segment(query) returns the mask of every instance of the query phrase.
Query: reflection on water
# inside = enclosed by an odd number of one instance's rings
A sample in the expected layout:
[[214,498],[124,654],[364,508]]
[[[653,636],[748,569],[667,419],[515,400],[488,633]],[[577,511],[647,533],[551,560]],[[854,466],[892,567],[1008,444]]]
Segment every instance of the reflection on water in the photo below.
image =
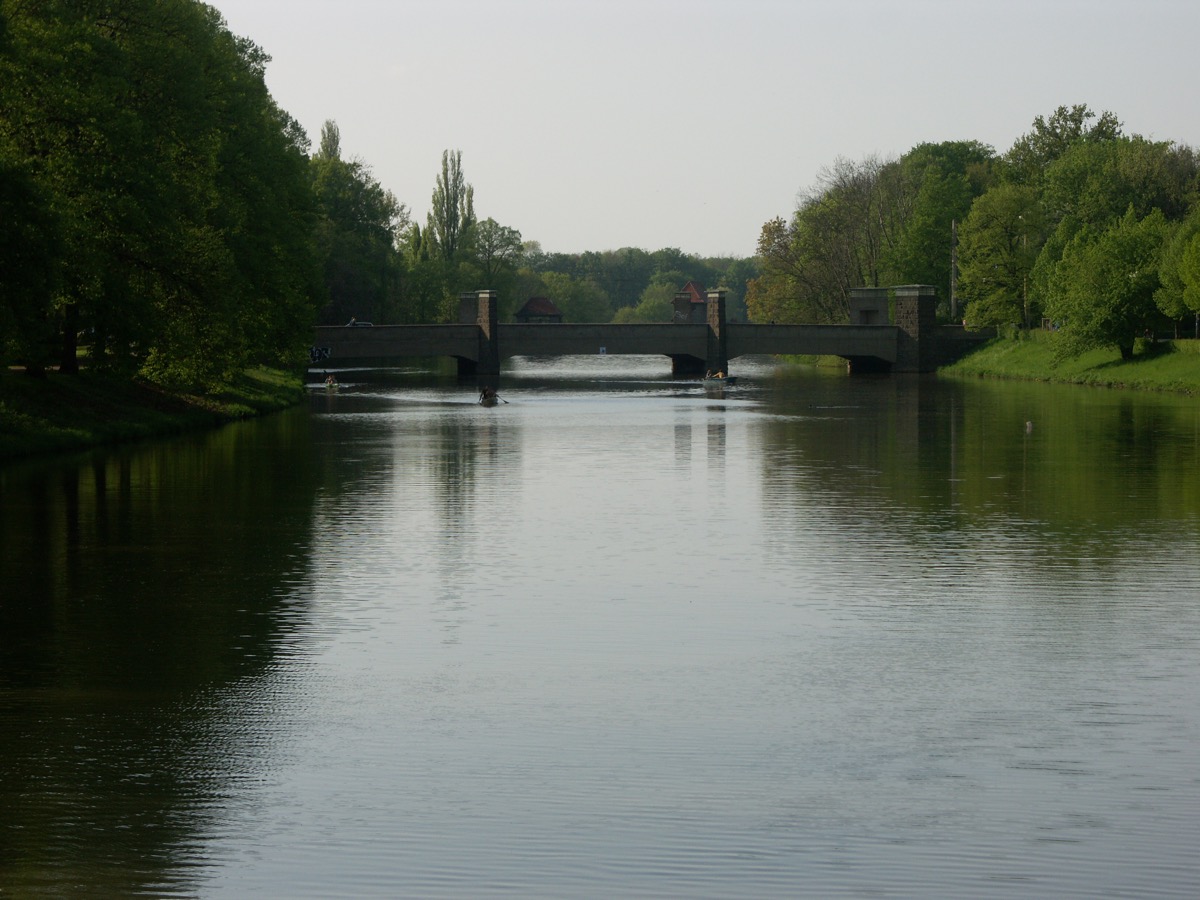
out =
[[0,895],[527,896],[1007,896],[1190,895],[1200,874],[1195,858],[1200,669],[1200,412],[1193,400],[1043,386],[819,375],[742,362],[739,384],[718,397],[668,375],[660,359],[518,360],[500,387],[507,404],[480,409],[471,388],[419,377],[388,386],[353,381],[300,412],[207,435],[56,464],[0,469],[0,560],[8,589],[0,613]]
[[5,583],[0,619],[0,893],[113,896],[164,889],[195,858],[201,827],[257,768],[252,745],[270,746],[272,724],[259,734],[231,692],[261,704],[271,668],[280,663],[302,611],[304,560],[309,551],[313,477],[306,416],[289,415],[215,434],[104,454],[54,466],[23,465],[0,471],[0,559]]

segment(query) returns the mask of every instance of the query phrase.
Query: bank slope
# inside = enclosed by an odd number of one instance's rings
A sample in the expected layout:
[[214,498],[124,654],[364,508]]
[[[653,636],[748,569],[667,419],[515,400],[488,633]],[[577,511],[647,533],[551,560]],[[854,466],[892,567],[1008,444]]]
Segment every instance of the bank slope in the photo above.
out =
[[196,430],[279,410],[297,404],[305,394],[300,379],[272,370],[254,369],[215,395],[205,396],[169,393],[151,384],[104,378],[85,372],[71,377],[53,373],[44,379],[31,378],[14,371],[0,372],[0,460],[80,449]]
[[1091,351],[1075,359],[1054,360],[1052,334],[1036,332],[1019,338],[997,338],[955,363],[939,369],[939,375],[954,377],[989,377],[1200,394],[1200,341],[1190,340],[1139,343],[1135,357],[1124,362],[1116,349]]

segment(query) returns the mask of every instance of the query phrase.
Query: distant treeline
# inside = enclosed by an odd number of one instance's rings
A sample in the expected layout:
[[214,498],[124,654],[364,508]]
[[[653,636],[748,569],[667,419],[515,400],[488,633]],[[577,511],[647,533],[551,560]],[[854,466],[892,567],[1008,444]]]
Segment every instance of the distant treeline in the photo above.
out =
[[824,171],[817,185],[802,197],[791,219],[765,223],[758,246],[762,275],[751,283],[746,302],[752,319],[803,322],[846,321],[851,288],[921,283],[938,286],[943,314],[980,326],[1053,327],[1058,354],[1072,357],[1092,347],[1111,346],[1131,357],[1135,339],[1150,330],[1194,328],[1200,315],[1200,158],[1193,147],[1126,134],[1112,112],[1096,114],[1081,104],[1036,117],[1031,128],[1003,155],[973,140],[919,145],[897,160],[838,161]]

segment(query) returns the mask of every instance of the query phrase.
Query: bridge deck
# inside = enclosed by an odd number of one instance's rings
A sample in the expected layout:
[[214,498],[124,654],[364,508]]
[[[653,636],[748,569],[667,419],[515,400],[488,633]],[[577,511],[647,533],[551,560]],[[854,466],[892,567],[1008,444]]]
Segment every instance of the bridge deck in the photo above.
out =
[[[505,324],[497,326],[499,357],[615,354],[641,354],[706,358],[710,348],[710,328],[705,324]],[[314,347],[329,353],[320,360],[332,365],[417,357],[451,357],[478,362],[481,352],[481,330],[477,324],[352,327],[317,327]],[[895,362],[898,330],[893,326],[835,325],[772,325],[726,324],[726,356],[731,359],[747,355],[835,355],[850,358],[873,358],[889,363]]]

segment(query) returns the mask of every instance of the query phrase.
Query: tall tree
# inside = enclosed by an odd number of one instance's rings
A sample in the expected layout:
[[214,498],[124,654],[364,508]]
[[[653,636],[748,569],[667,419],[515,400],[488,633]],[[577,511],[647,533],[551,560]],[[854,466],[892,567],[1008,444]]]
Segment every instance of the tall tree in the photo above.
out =
[[56,211],[63,239],[62,280],[55,311],[62,338],[64,371],[75,363],[75,335],[84,329],[95,338],[91,364],[200,387],[213,385],[250,359],[291,357],[310,321],[310,203],[302,131],[273,103],[263,81],[267,56],[250,42],[231,36],[216,10],[194,0],[129,0],[118,8],[103,0],[49,0],[38,4],[9,4],[5,9],[11,46],[4,62],[7,103],[0,110],[0,144],[12,149]]
[[481,279],[481,285],[490,289],[503,290],[505,283],[514,271],[522,256],[522,241],[520,232],[510,227],[501,225],[490,217],[475,225],[472,248]]
[[0,153],[0,363],[14,361],[24,365],[28,373],[41,376],[52,358],[55,335],[53,305],[58,288],[62,252],[59,225],[48,199],[21,165]]
[[1008,180],[1038,186],[1049,166],[1079,142],[1099,143],[1115,139],[1122,135],[1122,123],[1110,112],[1103,112],[1099,116],[1084,104],[1077,104],[1070,107],[1060,106],[1047,118],[1040,115],[1035,118],[1030,131],[1018,139],[1003,158],[1003,170]]
[[900,167],[872,156],[857,163],[842,158],[821,172],[817,184],[804,195],[789,224],[779,219],[765,224],[759,237],[758,253],[762,274],[748,287],[746,303],[751,316],[760,321],[843,322],[848,319],[850,291],[856,287],[877,286],[891,278],[890,260],[894,260],[905,220],[911,209],[915,192]]
[[1103,230],[1085,228],[1067,245],[1057,266],[1053,286],[1046,305],[1046,313],[1062,324],[1056,338],[1060,354],[1074,356],[1093,348],[1112,346],[1119,350],[1123,359],[1132,359],[1136,339],[1148,327],[1152,327],[1157,311],[1154,298],[1159,286],[1159,260],[1169,227],[1158,209],[1140,220],[1132,208],[1117,223]]
[[950,278],[954,224],[965,219],[975,198],[984,192],[992,181],[991,169],[996,155],[991,147],[971,141],[957,141],[938,144],[920,144],[899,160],[900,182],[904,193],[911,195],[911,201],[903,204],[904,214],[899,226],[899,233],[888,254],[883,268],[895,283],[936,285],[940,297],[948,301],[950,294]]
[[460,250],[470,238],[475,221],[473,198],[473,187],[465,181],[461,161],[461,151],[445,150],[443,154],[441,171],[437,178],[427,222],[426,235],[438,256],[446,263],[456,262]]
[[1106,225],[1122,217],[1131,206],[1139,218],[1158,208],[1168,220],[1180,220],[1187,214],[1200,186],[1200,162],[1194,149],[1168,142],[1157,142],[1136,135],[1099,141],[1079,141],[1065,150],[1044,172],[1044,199],[1048,211],[1055,221],[1069,216],[1082,225]]
[[960,231],[960,256],[962,261],[959,288],[966,305],[966,318],[970,324],[1000,326],[1020,323],[1028,326],[1036,311],[1030,307],[1030,274],[1042,244],[1044,225],[1037,193],[1032,187],[1010,183],[1002,183],[992,188],[975,201]]
[[408,224],[408,210],[374,178],[369,167],[359,160],[344,160],[341,156],[341,135],[336,123],[331,120],[323,125],[320,147],[310,162],[314,190],[319,212],[317,243],[323,262],[328,301],[320,314],[320,321],[326,324],[341,324],[351,316],[393,322],[407,318],[401,309],[400,288],[404,274],[403,259],[397,248],[400,233]]
[[1176,225],[1164,246],[1160,263],[1160,286],[1155,295],[1155,301],[1160,310],[1170,318],[1177,321],[1187,315],[1193,316],[1193,334],[1200,338],[1200,205],[1197,205],[1190,216],[1183,222]]
[[460,291],[475,288],[468,280],[471,276],[469,253],[473,240],[476,223],[473,188],[464,178],[461,161],[461,151],[443,151],[441,171],[437,177],[423,238],[430,261],[424,267],[441,288],[436,317],[439,321],[453,321],[457,313],[457,297]]

